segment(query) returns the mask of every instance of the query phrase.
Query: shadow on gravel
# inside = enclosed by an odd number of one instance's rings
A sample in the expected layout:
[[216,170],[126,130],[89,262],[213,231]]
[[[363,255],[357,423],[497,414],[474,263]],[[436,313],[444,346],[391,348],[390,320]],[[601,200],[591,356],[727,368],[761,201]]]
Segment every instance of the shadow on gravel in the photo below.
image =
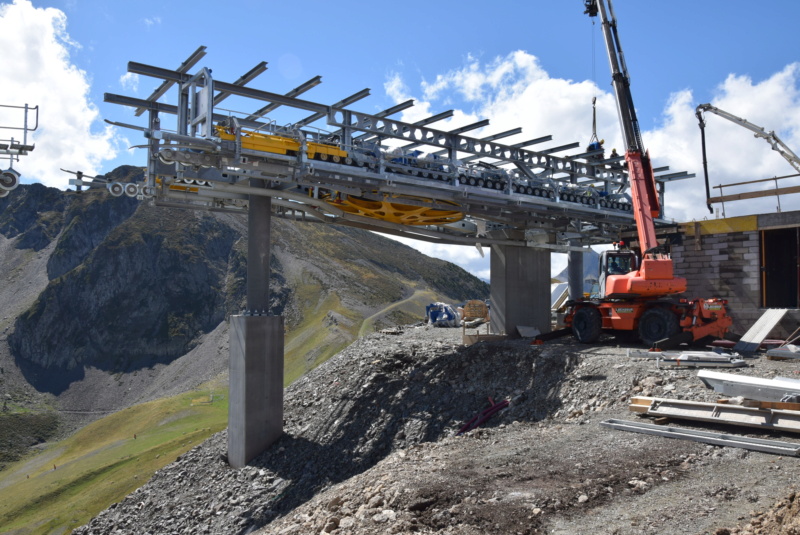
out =
[[[394,346],[393,352],[358,362],[342,359],[339,370],[326,369],[324,376],[297,383],[286,392],[286,434],[249,465],[266,469],[289,482],[272,509],[279,514],[288,512],[312,498],[322,488],[342,481],[371,468],[394,450],[456,434],[461,426],[490,405],[489,398],[496,402],[510,400],[509,407],[500,411],[481,427],[492,427],[517,421],[539,421],[560,408],[560,389],[565,377],[579,361],[579,349],[567,342],[533,346],[524,341],[481,343],[468,347],[452,346],[431,356],[429,349],[416,344]],[[347,364],[354,369],[345,374]]]

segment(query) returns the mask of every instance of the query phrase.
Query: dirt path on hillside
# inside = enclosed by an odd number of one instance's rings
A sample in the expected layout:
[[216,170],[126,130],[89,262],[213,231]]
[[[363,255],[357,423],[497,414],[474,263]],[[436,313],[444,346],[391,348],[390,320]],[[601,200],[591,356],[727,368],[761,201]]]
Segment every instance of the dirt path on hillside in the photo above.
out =
[[401,307],[417,298],[421,298],[427,295],[431,301],[435,298],[431,292],[426,290],[415,289],[411,295],[399,301],[395,302],[364,319],[358,333],[358,337],[362,337],[371,332],[370,328],[374,323],[375,319]]

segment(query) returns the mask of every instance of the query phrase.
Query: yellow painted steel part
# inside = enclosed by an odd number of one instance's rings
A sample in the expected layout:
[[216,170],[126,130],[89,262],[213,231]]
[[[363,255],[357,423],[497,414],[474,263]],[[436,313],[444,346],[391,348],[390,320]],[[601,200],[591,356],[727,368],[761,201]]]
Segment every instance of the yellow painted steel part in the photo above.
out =
[[[196,193],[200,190],[196,186],[192,186],[179,183],[175,184],[170,184],[168,187],[169,190],[176,191],[182,191]],[[158,176],[155,181],[157,185],[162,185],[162,177]]]
[[[394,198],[387,198],[381,201],[376,201],[354,196],[341,195],[341,199],[328,198],[328,202],[349,213],[371,218],[404,225],[429,225],[453,223],[461,220],[465,216],[462,212],[426,206],[411,205],[402,203],[402,197]],[[454,203],[446,201],[438,201],[439,204],[458,206]],[[429,203],[434,203],[430,200],[406,197],[411,199]]]
[[[246,149],[279,154],[297,153],[300,148],[300,143],[292,138],[254,132],[242,131],[241,138],[242,148]],[[307,154],[309,158],[338,161],[347,157],[348,153],[334,145],[311,142],[307,142]],[[224,127],[216,126],[217,135],[222,139],[231,141],[235,140],[235,135],[228,132]]]

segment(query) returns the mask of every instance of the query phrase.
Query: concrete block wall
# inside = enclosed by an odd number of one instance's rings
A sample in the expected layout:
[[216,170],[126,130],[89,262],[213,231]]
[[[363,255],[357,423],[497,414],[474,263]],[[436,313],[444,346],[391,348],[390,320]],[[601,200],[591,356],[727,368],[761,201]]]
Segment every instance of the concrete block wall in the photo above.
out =
[[[728,300],[730,313],[733,319],[732,332],[742,335],[765,313],[761,303],[760,242],[758,230],[710,234],[684,235],[682,245],[672,245],[672,256],[676,275],[687,278],[686,298],[716,297]],[[800,324],[800,310],[791,310],[769,336],[782,339],[790,335]]]

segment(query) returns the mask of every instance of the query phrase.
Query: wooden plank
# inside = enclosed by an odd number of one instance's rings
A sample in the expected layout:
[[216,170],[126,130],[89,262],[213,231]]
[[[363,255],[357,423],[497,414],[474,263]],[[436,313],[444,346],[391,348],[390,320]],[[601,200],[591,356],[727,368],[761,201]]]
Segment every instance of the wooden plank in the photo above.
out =
[[[642,413],[650,416],[729,424],[796,433],[800,433],[800,411],[775,409],[765,409],[718,403],[710,403],[671,399],[642,397],[632,398],[629,408],[632,412]],[[650,406],[644,406],[649,400]],[[647,408],[646,412],[641,412],[643,408]]]
[[800,186],[792,186],[788,187],[778,188],[771,190],[747,192],[736,194],[718,196],[709,198],[709,203],[718,203],[749,199],[762,197],[800,193]]
[[743,406],[750,407],[754,407],[764,409],[773,409],[795,411],[800,411],[800,403],[776,402],[749,400],[745,399],[742,403]]

